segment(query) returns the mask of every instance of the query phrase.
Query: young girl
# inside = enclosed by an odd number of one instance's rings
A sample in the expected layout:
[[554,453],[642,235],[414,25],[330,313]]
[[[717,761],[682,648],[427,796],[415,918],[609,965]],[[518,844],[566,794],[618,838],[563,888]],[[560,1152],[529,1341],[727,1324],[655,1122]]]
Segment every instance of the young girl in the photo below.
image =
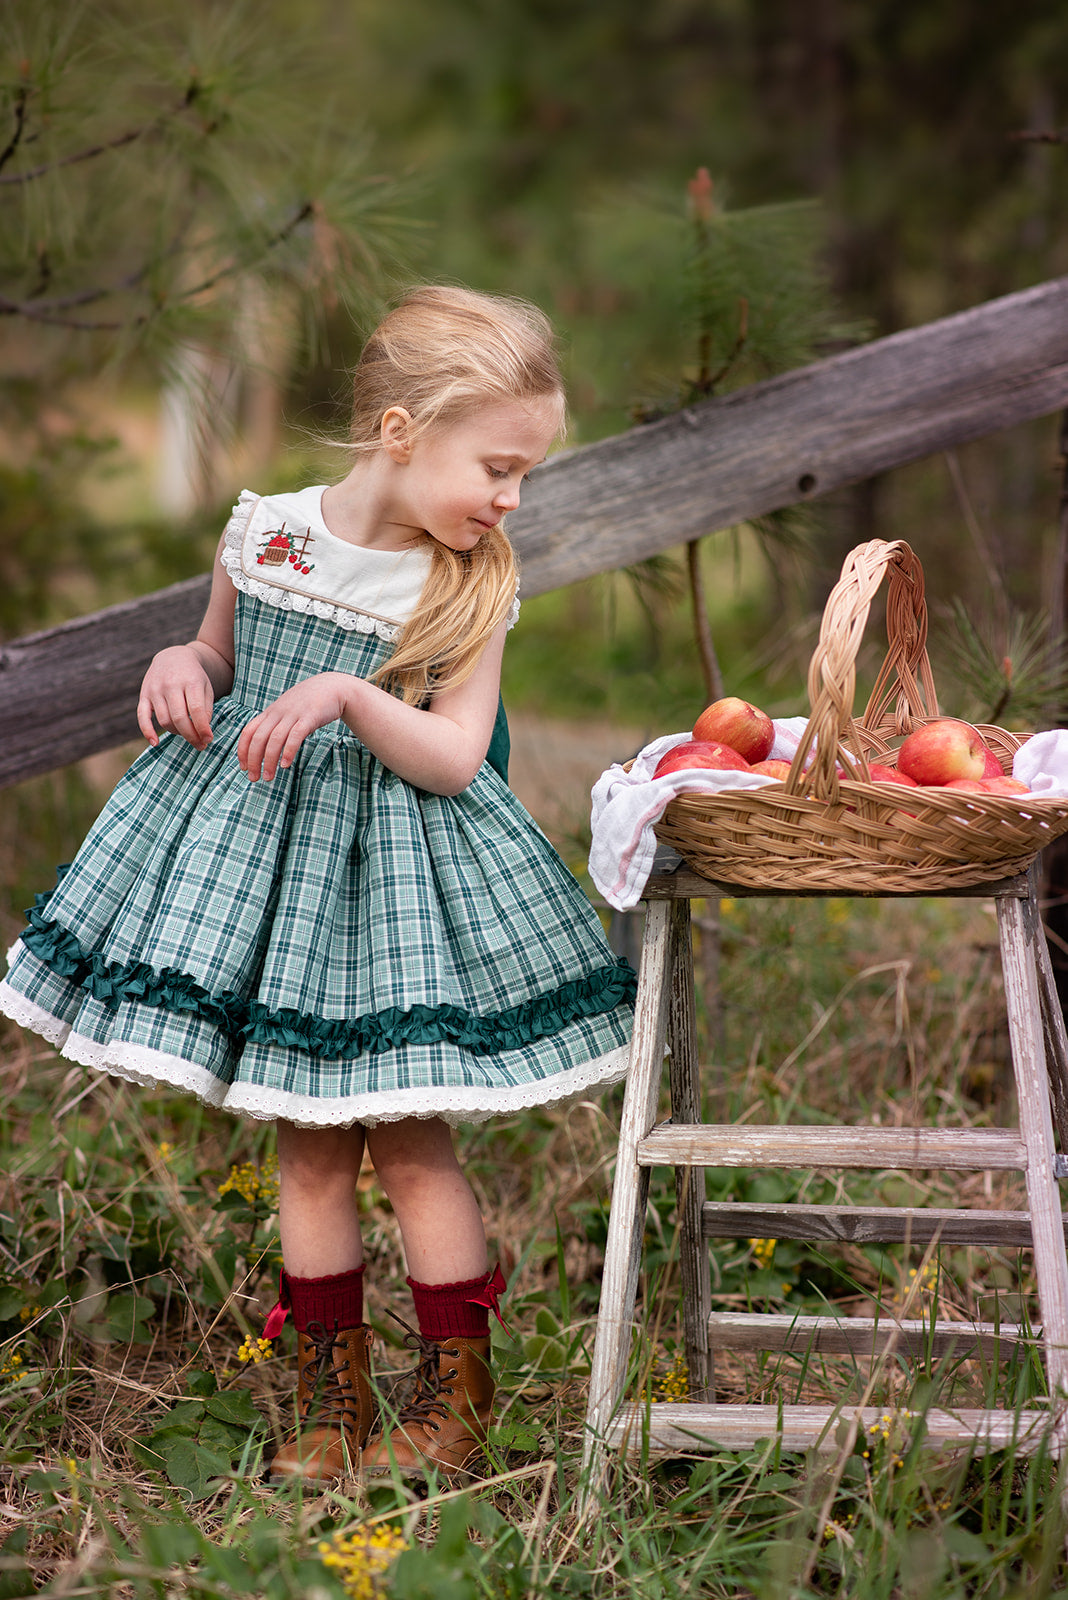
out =
[[[430,286],[409,294],[372,335],[356,368],[351,470],[339,484],[264,498],[243,492],[220,543],[206,618],[195,641],[156,654],[144,679],[137,716],[150,748],[132,765],[53,894],[40,896],[0,990],[0,1006],[73,1060],[143,1085],[166,1084],[248,1117],[277,1120],[283,1274],[269,1337],[291,1312],[298,1337],[298,1431],[273,1459],[272,1477],[326,1480],[349,1470],[460,1473],[479,1454],[492,1409],[488,1319],[504,1281],[489,1269],[482,1216],[453,1149],[451,1126],[577,1096],[624,1075],[634,975],[611,955],[592,907],[504,781],[498,681],[505,633],[516,614],[516,563],[500,522],[563,425],[564,399],[548,321],[525,303]],[[374,1434],[356,1185],[365,1146],[401,1228],[419,1332],[408,1339],[420,1356],[412,1401]]]

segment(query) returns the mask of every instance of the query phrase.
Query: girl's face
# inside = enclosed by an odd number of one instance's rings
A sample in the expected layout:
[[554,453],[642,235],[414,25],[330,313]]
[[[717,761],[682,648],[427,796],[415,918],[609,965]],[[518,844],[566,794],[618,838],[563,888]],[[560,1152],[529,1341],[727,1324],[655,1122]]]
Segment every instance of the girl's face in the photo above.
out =
[[[405,428],[406,414],[398,409],[387,413],[383,421],[383,442],[392,459],[403,469],[394,479],[397,492],[396,520],[408,527],[424,531],[456,552],[473,549],[483,535],[519,504],[521,484],[531,468],[543,461],[560,425],[560,404],[553,396],[535,400],[494,402],[474,409],[456,421],[432,429],[408,442]],[[391,429],[391,419],[398,419],[399,426]]]

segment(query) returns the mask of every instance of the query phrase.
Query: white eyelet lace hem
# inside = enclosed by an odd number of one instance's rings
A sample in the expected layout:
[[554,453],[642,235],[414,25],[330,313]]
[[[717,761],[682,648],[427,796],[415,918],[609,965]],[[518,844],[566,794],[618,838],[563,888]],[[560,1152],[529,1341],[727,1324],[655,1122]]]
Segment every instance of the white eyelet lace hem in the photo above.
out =
[[[4,980],[0,980],[0,1012],[20,1025],[37,1033],[58,1050],[70,1034],[70,1025],[49,1013],[22,995]],[[8,953],[9,965],[20,945],[16,944]]]
[[[283,1120],[305,1127],[369,1126],[411,1118],[439,1118],[454,1126],[479,1122],[537,1106],[557,1106],[624,1079],[630,1050],[627,1045],[545,1080],[499,1089],[457,1086],[380,1092],[363,1096],[317,1099],[239,1082],[228,1087],[199,1065],[155,1050],[126,1043],[103,1044],[71,1031],[59,1023],[62,1039],[52,1039],[66,1059],[144,1087],[169,1088],[192,1093],[202,1102],[253,1120]],[[42,1032],[39,1009],[26,1002],[27,1015],[15,1018]],[[0,1006],[6,998],[0,984]]]

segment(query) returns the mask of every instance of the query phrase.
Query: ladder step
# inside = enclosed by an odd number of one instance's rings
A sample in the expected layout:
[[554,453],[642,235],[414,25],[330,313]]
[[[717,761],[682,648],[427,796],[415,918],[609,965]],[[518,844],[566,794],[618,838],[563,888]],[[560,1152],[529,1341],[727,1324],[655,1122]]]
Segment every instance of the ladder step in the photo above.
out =
[[950,1354],[966,1354],[966,1347],[991,1359],[1008,1359],[1022,1346],[1034,1346],[1041,1338],[1041,1329],[1026,1330],[1016,1324],[934,1322],[865,1318],[748,1313],[716,1313],[709,1316],[709,1342],[716,1349],[753,1350],[775,1350],[870,1357],[891,1351],[912,1355],[929,1353],[937,1359]]
[[1020,1134],[1005,1128],[972,1129],[892,1128],[861,1126],[769,1126],[666,1123],[659,1124],[636,1145],[638,1166],[678,1166],[802,1168],[823,1167],[881,1169],[1027,1169],[1027,1154]]
[[[716,1449],[747,1450],[762,1442],[775,1441],[783,1451],[800,1451],[814,1448],[828,1453],[840,1448],[842,1431],[856,1419],[858,1429],[868,1430],[890,1414],[878,1408],[853,1409],[820,1405],[765,1405],[687,1404],[660,1402],[648,1406],[624,1405],[606,1430],[606,1443],[636,1458],[646,1446],[655,1454],[687,1455]],[[1006,1411],[974,1410],[949,1411],[933,1409],[925,1414],[924,1444],[934,1448],[979,1444],[988,1449],[1011,1447],[1026,1454],[1037,1452],[1049,1438],[1051,1453],[1056,1453],[1056,1440],[1051,1438],[1053,1422],[1048,1412],[1032,1410]]]
[[[706,1238],[762,1238],[807,1240],[817,1242],[887,1243],[907,1242],[922,1247],[935,1240],[947,1245],[982,1244],[1021,1248],[1032,1246],[1030,1215],[1027,1211],[941,1209],[937,1208],[852,1207],[790,1203],[757,1205],[729,1202],[704,1202],[702,1209],[702,1232]],[[1068,1235],[1068,1213],[1061,1220]]]

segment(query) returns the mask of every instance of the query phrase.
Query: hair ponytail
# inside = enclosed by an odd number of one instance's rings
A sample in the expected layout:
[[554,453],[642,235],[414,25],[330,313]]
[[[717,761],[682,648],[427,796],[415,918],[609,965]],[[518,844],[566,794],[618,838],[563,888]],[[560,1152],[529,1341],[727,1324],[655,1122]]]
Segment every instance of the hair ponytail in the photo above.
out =
[[400,694],[407,704],[422,705],[431,694],[457,687],[471,675],[489,639],[513,607],[518,578],[517,565],[512,547],[500,524],[483,535],[473,551],[457,552],[426,535],[432,563],[418,604],[391,657],[373,676],[371,681]]

